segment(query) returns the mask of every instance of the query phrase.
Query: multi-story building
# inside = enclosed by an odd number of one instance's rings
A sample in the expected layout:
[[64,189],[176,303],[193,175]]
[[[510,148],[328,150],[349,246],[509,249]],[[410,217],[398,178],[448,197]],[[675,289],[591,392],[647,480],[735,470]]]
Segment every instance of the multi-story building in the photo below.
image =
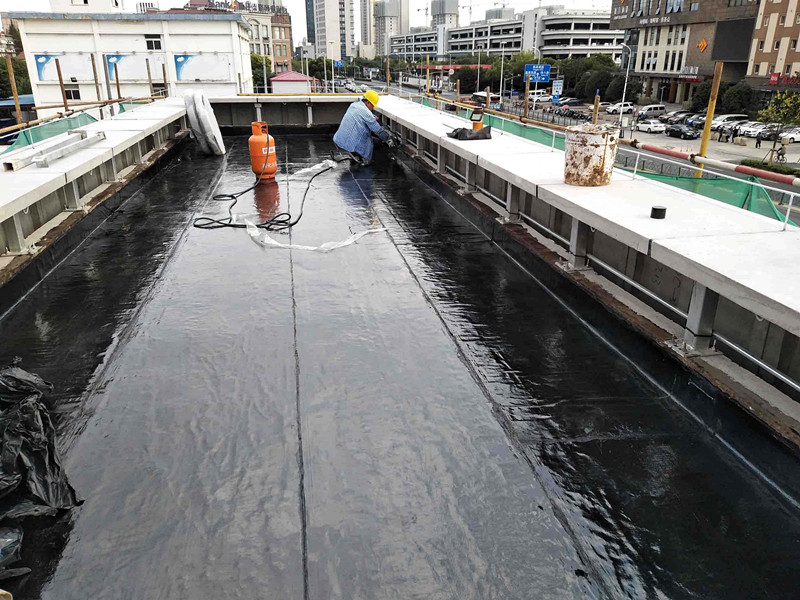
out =
[[446,44],[445,53],[453,57],[466,56],[480,53],[487,55],[499,56],[503,53],[515,53],[523,50],[523,21],[520,14],[517,18],[511,20],[473,23],[467,26],[457,27],[448,29],[446,33]]
[[[630,49],[631,73],[642,78],[645,85],[645,94],[661,101],[680,102],[690,100],[700,82],[713,76],[715,61],[723,62],[723,81],[743,80],[747,71],[748,52],[759,7],[758,3],[746,0],[612,0],[612,26],[625,30],[625,43]],[[775,3],[764,0],[763,5]]]
[[375,33],[374,8],[375,0],[360,0],[360,9],[361,13],[360,17],[361,21],[361,44],[368,46],[374,45],[375,41]]
[[375,47],[377,55],[385,55],[391,53],[391,37],[400,33],[400,10],[398,0],[378,0],[375,5]]
[[431,25],[434,30],[439,26],[445,26],[446,28],[457,27],[459,24],[459,7],[458,0],[432,0],[431,5]]
[[19,27],[33,93],[37,105],[60,103],[62,99],[55,59],[58,59],[68,101],[97,100],[94,72],[99,76],[100,99],[117,98],[117,76],[122,97],[150,96],[150,80],[156,93],[166,87],[171,95],[180,95],[187,89],[202,89],[211,95],[226,95],[253,91],[250,57],[250,28],[243,15],[231,12],[179,11],[173,13],[30,13],[20,12],[9,15]]
[[610,28],[610,11],[592,10],[566,10],[560,8],[541,13],[535,31],[535,45],[540,51],[542,56],[556,59],[573,58],[582,58],[598,54],[609,54],[616,63],[620,64],[624,31]]
[[314,0],[315,30],[314,35],[317,55],[326,57],[333,60],[349,60],[354,54],[354,21],[353,0]]
[[756,91],[762,103],[776,92],[790,90],[800,93],[800,52],[797,47],[800,36],[800,8],[797,0],[777,2],[764,2],[760,4],[748,56],[747,80]]
[[426,56],[434,60],[446,55],[445,43],[446,37],[446,25],[440,25],[435,28],[391,37],[391,54],[411,61],[424,60]]
[[316,34],[315,15],[314,0],[305,0],[305,8],[306,20],[307,36],[306,38],[310,44],[316,44]]

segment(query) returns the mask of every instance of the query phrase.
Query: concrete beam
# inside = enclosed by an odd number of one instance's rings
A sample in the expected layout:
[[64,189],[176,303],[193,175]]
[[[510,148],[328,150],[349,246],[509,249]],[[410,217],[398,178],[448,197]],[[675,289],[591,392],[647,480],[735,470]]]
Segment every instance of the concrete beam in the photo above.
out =
[[587,224],[573,218],[571,227],[569,251],[568,265],[571,270],[578,270],[588,268],[588,248],[591,237],[591,229]]

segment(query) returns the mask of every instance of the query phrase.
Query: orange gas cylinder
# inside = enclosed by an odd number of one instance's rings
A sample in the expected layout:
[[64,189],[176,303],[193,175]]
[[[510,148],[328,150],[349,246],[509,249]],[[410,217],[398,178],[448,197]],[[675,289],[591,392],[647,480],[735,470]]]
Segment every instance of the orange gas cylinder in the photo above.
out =
[[251,122],[252,134],[248,141],[252,171],[263,180],[274,179],[277,169],[277,160],[274,139],[268,132],[268,122]]

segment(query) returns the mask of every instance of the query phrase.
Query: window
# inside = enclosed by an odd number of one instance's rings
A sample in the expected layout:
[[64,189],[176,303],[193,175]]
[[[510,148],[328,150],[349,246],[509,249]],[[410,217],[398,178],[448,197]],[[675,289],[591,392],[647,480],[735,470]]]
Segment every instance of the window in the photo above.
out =
[[775,66],[774,64],[770,64],[768,67],[768,71],[769,73],[773,73],[775,70]]
[[681,45],[685,44],[687,31],[687,26],[683,24],[682,28],[681,37],[680,43],[681,41]]
[[146,46],[147,50],[153,51],[162,49],[161,35],[156,35],[146,34],[145,37]]
[[666,43],[668,44],[666,45],[671,45],[672,41],[673,33],[674,26],[669,26]]
[[765,15],[763,19],[763,27],[768,27],[769,25],[770,15]]
[[64,85],[64,92],[67,100],[79,100],[81,99],[79,86],[75,85]]
[[674,52],[673,50],[671,60],[670,70],[674,71],[675,69],[675,65],[677,56],[677,52]]
[[753,74],[759,74],[760,68],[760,64],[756,63],[755,63],[753,67]]
[[758,44],[758,50],[763,51],[764,49],[764,42],[762,39]]
[[784,25],[785,23],[785,17],[784,15],[780,15],[779,18],[779,25]]
[[800,24],[800,13],[798,13],[798,15],[796,17],[796,24]]
[[774,50],[779,50],[780,48],[780,40],[776,40],[774,44]]
[[88,0],[71,0],[71,4],[79,6],[88,5]]
[[728,0],[728,6],[731,7],[743,6],[746,4],[746,0]]
[[660,44],[661,34],[661,27],[657,27],[659,28],[656,28],[656,39],[655,43],[656,45]]
[[667,52],[666,54],[665,52],[663,68],[664,71],[668,70],[668,67],[669,57],[671,53]]
[[683,55],[683,51],[680,51],[678,56],[678,60],[676,68],[679,72],[681,70],[682,66]]
[[787,75],[791,75],[792,71],[792,65],[787,65],[784,70],[784,74]]
[[793,49],[793,50],[797,48],[797,41],[796,39],[792,39],[790,45],[791,45],[791,49]]
[[690,11],[698,11],[699,9],[699,4],[698,2],[694,2],[690,4]]
[[646,53],[642,52],[641,59],[640,70],[644,70],[645,66],[645,54]]
[[153,86],[153,91],[154,95],[159,96],[164,96],[166,95],[165,90],[165,85],[162,83],[155,83],[154,81]]

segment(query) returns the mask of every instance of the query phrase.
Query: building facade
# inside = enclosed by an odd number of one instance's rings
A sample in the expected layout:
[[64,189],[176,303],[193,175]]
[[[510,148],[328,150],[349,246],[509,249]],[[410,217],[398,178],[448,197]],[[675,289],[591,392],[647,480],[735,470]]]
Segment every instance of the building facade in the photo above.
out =
[[624,33],[621,29],[612,29],[610,23],[610,12],[597,10],[550,10],[539,15],[535,31],[536,40],[535,45],[540,51],[542,56],[555,59],[574,58],[582,58],[598,54],[607,54],[618,64],[620,63]]
[[[188,89],[202,89],[209,95],[227,95],[254,91],[250,60],[250,27],[241,14],[223,13],[145,13],[93,14],[13,13],[9,15],[18,25],[24,49],[32,89],[37,105],[61,103],[62,99],[55,59],[59,60],[68,101],[97,100],[94,73],[96,69],[100,85],[100,99],[117,98],[117,77],[122,97],[150,96],[150,79],[156,94],[166,86],[169,95],[181,95]],[[45,116],[53,111],[43,110],[39,116]]]
[[398,0],[378,0],[375,5],[375,50],[378,55],[385,55],[391,53],[391,37],[400,33],[400,13]]
[[291,23],[290,16],[284,7],[278,7],[281,12],[273,13],[250,12],[242,13],[250,27],[250,52],[270,58],[273,72],[278,73],[292,70],[291,58],[292,54]]
[[314,6],[315,28],[314,35],[317,55],[326,57],[333,60],[350,60],[354,55],[354,21],[353,0],[313,0]]
[[474,55],[480,52],[485,55],[499,56],[504,53],[506,54],[520,52],[523,48],[523,22],[521,15],[513,20],[474,23],[467,26],[458,27],[447,29],[445,54],[454,57]]
[[[715,61],[723,62],[723,80],[733,82],[743,80],[747,72],[748,56],[759,4],[746,0],[612,0],[611,26],[624,30],[624,43],[630,47],[631,73],[643,79],[645,95],[660,101],[681,102],[691,100],[699,83],[713,76]],[[773,1],[764,0],[763,6]]]
[[459,7],[458,0],[432,0],[431,5],[431,26],[434,30],[441,25],[447,28],[458,27],[459,23]]
[[375,41],[375,33],[374,8],[375,0],[360,0],[360,9],[361,13],[360,17],[361,21],[361,44],[368,46],[374,45]]
[[778,91],[800,92],[800,52],[797,47],[800,36],[800,7],[797,0],[784,0],[780,2],[764,2],[760,4],[749,52],[746,81],[755,89],[760,103],[765,102]]
[[408,61],[424,60],[426,57],[435,60],[446,55],[446,49],[445,44],[447,27],[442,24],[433,29],[398,35],[391,38],[391,54],[400,57]]

